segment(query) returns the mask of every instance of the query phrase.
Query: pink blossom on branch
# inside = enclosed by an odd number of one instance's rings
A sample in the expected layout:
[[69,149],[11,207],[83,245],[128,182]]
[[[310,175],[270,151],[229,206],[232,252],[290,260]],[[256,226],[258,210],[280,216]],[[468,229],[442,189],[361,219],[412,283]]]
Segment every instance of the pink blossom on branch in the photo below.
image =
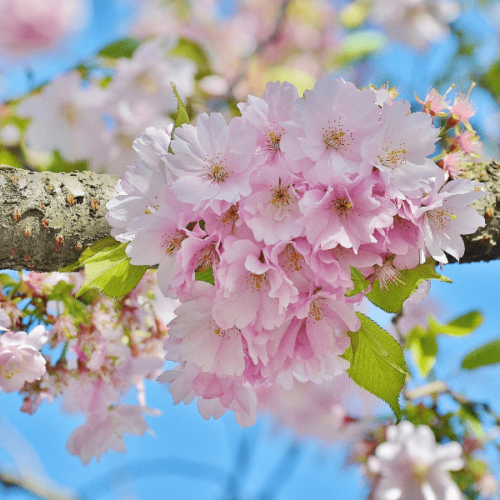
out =
[[[185,124],[175,130],[170,153],[165,153],[169,143],[164,134],[149,133],[136,142],[143,159],[130,166],[119,185],[119,201],[108,203],[108,219],[119,238],[130,242],[126,250],[134,265],[159,263],[158,280],[164,294],[181,298],[169,339],[165,340],[166,359],[179,364],[158,379],[169,384],[176,403],[198,399],[198,407],[204,418],[217,418],[229,409],[244,426],[254,421],[257,390],[279,384],[288,389],[307,381],[321,384],[345,373],[350,363],[341,357],[350,345],[349,333],[359,330],[360,321],[354,310],[364,295],[344,296],[354,287],[351,266],[370,281],[378,277],[385,288],[398,279],[400,270],[417,267],[420,256],[431,256],[444,263],[445,251],[458,258],[463,254],[462,234],[468,234],[485,222],[469,204],[483,195],[472,182],[460,179],[444,185],[444,172],[427,156],[433,152],[439,133],[426,113],[410,113],[409,103],[395,99],[379,107],[373,90],[358,90],[352,83],[323,79],[301,99],[292,84],[269,83],[262,98],[251,97],[239,106],[243,114],[228,123],[220,113],[200,114],[196,126]],[[197,283],[197,278],[211,283]]]
[[21,390],[26,382],[33,382],[40,379],[46,372],[46,361],[39,350],[44,346],[48,339],[48,334],[42,325],[36,327],[28,334],[22,331],[16,332],[8,331],[3,333],[0,337],[0,388],[8,393]]

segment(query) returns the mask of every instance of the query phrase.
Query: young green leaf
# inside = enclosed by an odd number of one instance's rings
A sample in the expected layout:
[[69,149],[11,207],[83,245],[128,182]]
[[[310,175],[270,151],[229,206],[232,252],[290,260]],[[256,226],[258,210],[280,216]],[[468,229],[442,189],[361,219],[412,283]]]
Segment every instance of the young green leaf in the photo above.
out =
[[213,273],[213,269],[209,268],[202,272],[199,271],[195,272],[195,280],[198,281],[202,281],[212,284],[210,285],[215,285],[215,283]]
[[181,126],[183,124],[191,122],[189,116],[187,109],[178,93],[176,86],[172,81],[171,84],[175,97],[177,101],[177,111],[174,122],[174,128]]
[[368,288],[369,283],[361,273],[361,272],[351,266],[351,278],[353,282],[354,286],[352,290],[348,290],[344,296],[350,297],[358,294],[362,292]]
[[467,355],[465,357],[462,362],[462,368],[469,370],[498,363],[500,363],[500,339],[497,339],[486,344],[474,350]]
[[177,44],[169,53],[170,56],[177,56],[190,59],[196,63],[198,70],[195,76],[196,80],[200,79],[211,74],[212,74],[210,59],[204,49],[195,41],[185,38],[180,38]]
[[444,334],[452,336],[464,336],[469,334],[482,324],[483,318],[482,314],[478,311],[472,311],[453,320],[445,325],[438,324],[432,317],[429,323],[429,327],[438,334]]
[[125,58],[131,58],[136,50],[139,46],[140,42],[132,38],[126,38],[112,43],[101,50],[98,54],[99,56],[108,58],[112,59]]
[[435,365],[438,348],[435,334],[430,330],[423,329],[419,326],[416,326],[409,332],[406,345],[411,351],[416,364],[423,378],[426,377]]
[[367,294],[368,299],[375,305],[387,312],[392,313],[396,313],[400,311],[404,302],[416,289],[419,284],[429,279],[434,279],[440,281],[451,283],[450,279],[436,272],[434,268],[436,265],[435,260],[431,258],[424,264],[420,265],[413,269],[399,271],[400,275],[400,282],[395,282],[388,285],[388,291],[380,285],[379,278],[374,281],[372,291]]
[[402,418],[402,413],[398,399],[407,375],[407,369],[402,350],[398,342],[387,332],[366,316],[360,313],[356,313],[361,321],[361,328],[356,332],[350,332],[351,346],[344,355],[345,359],[349,360],[351,365],[348,371],[350,378],[361,387],[387,402],[395,413],[398,421]]
[[125,250],[127,243],[121,243],[110,237],[106,237],[87,248],[80,258],[78,262],[63,269],[66,272],[85,266],[85,279],[84,283],[76,295],[77,298],[82,295],[90,289],[98,289],[104,294],[110,297],[123,297],[132,291],[139,282],[148,268],[147,266],[135,266],[130,264],[130,258],[126,255]]
[[95,256],[99,257],[99,253],[109,251],[109,249],[118,246],[120,243],[115,240],[112,236],[108,236],[104,238],[87,247],[80,257],[77,261],[59,270],[61,272],[72,272],[83,268],[86,262],[90,260]]

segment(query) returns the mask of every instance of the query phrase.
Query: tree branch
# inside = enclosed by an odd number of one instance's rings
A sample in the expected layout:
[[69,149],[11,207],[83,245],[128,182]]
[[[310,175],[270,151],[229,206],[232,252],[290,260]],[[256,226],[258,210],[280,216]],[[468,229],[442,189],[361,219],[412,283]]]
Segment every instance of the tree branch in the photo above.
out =
[[[0,171],[0,269],[32,270],[40,272],[55,271],[76,261],[86,247],[110,234],[110,227],[105,219],[106,203],[116,195],[114,187],[120,176],[87,172],[59,173],[47,172],[32,172],[2,165]],[[467,263],[500,259],[500,203],[500,163],[494,161],[470,166],[467,171],[468,177],[483,183],[489,194],[473,204],[481,214],[486,214],[486,227],[464,238],[466,250],[460,263]]]
[[33,477],[28,477],[24,475],[18,475],[7,472],[0,471],[0,484],[6,488],[14,488],[22,490],[44,500],[77,500],[80,498],[76,494],[66,491],[56,489],[54,484],[45,484]]
[[0,269],[24,269],[45,272],[55,271],[76,261],[87,246],[110,234],[110,227],[105,219],[106,203],[116,195],[114,187],[120,176],[87,172],[60,173],[46,172],[34,172],[0,165]]

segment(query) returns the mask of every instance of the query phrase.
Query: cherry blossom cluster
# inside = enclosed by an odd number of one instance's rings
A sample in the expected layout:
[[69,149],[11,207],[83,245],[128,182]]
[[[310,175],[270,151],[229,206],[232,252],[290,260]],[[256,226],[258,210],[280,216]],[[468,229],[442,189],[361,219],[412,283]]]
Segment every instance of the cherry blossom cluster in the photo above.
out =
[[[42,402],[62,398],[64,412],[84,414],[86,421],[71,434],[67,445],[68,451],[88,463],[94,455],[97,459],[108,450],[125,451],[123,437],[125,433],[142,435],[149,428],[143,415],[160,413],[146,406],[144,380],[156,378],[162,372],[164,352],[162,344],[167,334],[166,324],[173,318],[171,301],[164,299],[159,291],[155,294],[155,281],[152,274],[147,273],[136,289],[122,300],[111,300],[95,293],[78,300],[74,296],[84,280],[81,274],[42,274],[30,273],[22,275],[18,283],[12,282],[0,294],[0,326],[3,330],[20,328],[22,324],[45,323],[31,329],[28,335],[22,331],[6,331],[0,335],[0,388],[6,392],[19,392],[24,398],[21,410],[32,415]],[[137,391],[138,405],[126,404],[121,400],[134,386]],[[28,300],[29,304],[21,310],[16,307],[20,300]]]
[[454,179],[467,176],[467,163],[475,162],[480,156],[482,145],[476,132],[469,121],[475,114],[474,104],[470,100],[470,93],[476,84],[472,84],[467,94],[457,93],[452,102],[445,97],[452,90],[453,86],[442,96],[436,89],[431,88],[423,101],[417,97],[418,102],[423,105],[423,111],[431,116],[435,120],[441,120],[443,125],[441,134],[442,138],[443,148],[439,155],[434,159],[445,173],[445,178]]
[[349,332],[357,331],[361,325],[355,310],[364,294],[349,296],[352,289],[351,266],[373,283],[378,277],[381,288],[396,286],[400,269],[412,269],[430,257],[446,264],[446,252],[458,260],[465,250],[461,235],[472,233],[485,222],[469,204],[483,195],[477,184],[461,178],[445,184],[444,172],[427,156],[434,151],[439,132],[428,113],[410,113],[409,102],[384,98],[384,93],[358,89],[350,82],[322,79],[301,98],[292,84],[269,83],[262,98],[249,96],[247,102],[238,104],[243,115],[227,122],[220,113],[199,114],[196,126],[187,124],[175,129],[171,143],[166,131],[149,129],[133,144],[140,157],[129,167],[117,186],[117,196],[108,203],[108,218],[114,237],[128,243],[127,251],[133,265],[158,265],[158,284],[164,295],[181,299],[165,343],[166,359],[177,362],[177,367],[164,373],[159,380],[168,383],[175,402],[190,402],[197,396],[199,412],[206,418],[219,416],[229,408],[241,425],[254,423],[257,397],[253,388],[277,383],[291,389],[294,379],[321,383],[345,372],[350,364],[341,357],[350,344]]
[[168,55],[177,42],[174,38],[158,38],[141,44],[130,59],[120,58],[111,62],[101,58],[101,71],[89,73],[84,81],[78,71],[71,72],[53,80],[39,92],[24,98],[15,111],[19,116],[30,119],[25,134],[25,142],[30,151],[40,154],[58,151],[66,162],[87,161],[91,170],[122,174],[124,165],[134,160],[132,142],[147,126],[166,127],[173,123],[169,115],[176,111],[177,106],[171,83],[176,81],[181,98],[189,97],[194,90],[195,63],[183,57]]

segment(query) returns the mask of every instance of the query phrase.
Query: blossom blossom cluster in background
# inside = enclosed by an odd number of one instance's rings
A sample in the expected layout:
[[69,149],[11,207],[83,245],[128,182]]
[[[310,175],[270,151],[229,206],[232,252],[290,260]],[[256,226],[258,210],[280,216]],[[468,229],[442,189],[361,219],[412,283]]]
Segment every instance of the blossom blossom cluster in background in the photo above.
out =
[[[148,429],[143,415],[161,413],[146,406],[144,379],[153,379],[161,373],[164,354],[162,344],[167,334],[166,324],[173,318],[171,301],[154,292],[155,279],[148,273],[136,289],[120,302],[90,293],[80,301],[74,297],[83,281],[82,274],[37,274],[32,272],[22,276],[18,283],[10,278],[6,288],[0,294],[0,316],[2,329],[16,329],[3,333],[0,338],[0,389],[6,392],[20,391],[24,398],[21,410],[32,415],[43,401],[52,401],[57,397],[63,397],[63,411],[83,414],[88,420],[71,434],[67,449],[87,464],[93,455],[98,458],[107,450],[125,451],[123,433],[142,434]],[[122,400],[132,387],[137,389],[138,405],[123,404]],[[27,334],[18,330],[27,321],[32,324],[41,321],[47,326],[38,325]],[[30,299],[29,305],[20,311],[15,305],[22,299]]]

